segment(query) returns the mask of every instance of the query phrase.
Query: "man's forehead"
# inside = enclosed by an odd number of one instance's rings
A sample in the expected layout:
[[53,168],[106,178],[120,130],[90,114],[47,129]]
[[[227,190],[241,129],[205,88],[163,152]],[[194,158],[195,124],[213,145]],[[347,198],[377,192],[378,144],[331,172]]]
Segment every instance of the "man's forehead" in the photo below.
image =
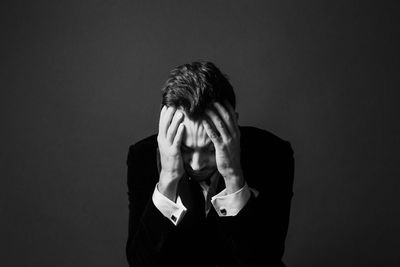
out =
[[184,118],[182,122],[185,126],[185,130],[184,130],[182,142],[185,146],[190,147],[201,147],[208,146],[211,142],[210,138],[209,138],[205,129],[203,126],[202,121],[201,119],[197,120],[190,119],[183,111],[184,115],[185,114]]

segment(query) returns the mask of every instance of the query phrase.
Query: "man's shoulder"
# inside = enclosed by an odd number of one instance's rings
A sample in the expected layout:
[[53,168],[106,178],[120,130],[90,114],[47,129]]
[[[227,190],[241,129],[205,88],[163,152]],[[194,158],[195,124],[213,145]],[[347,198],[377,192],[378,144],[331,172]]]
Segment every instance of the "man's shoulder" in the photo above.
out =
[[137,141],[130,145],[130,149],[136,149],[147,148],[157,146],[157,134],[152,134]]
[[240,129],[242,136],[247,137],[254,137],[260,139],[261,139],[272,142],[280,142],[285,141],[285,140],[268,130],[252,126],[240,126]]
[[128,163],[133,157],[138,158],[139,156],[142,158],[146,158],[147,155],[156,155],[152,152],[156,151],[157,147],[157,134],[153,134],[151,135],[143,138],[133,143],[129,146],[128,153]]
[[241,138],[241,142],[242,146],[252,148],[258,149],[264,147],[268,147],[269,150],[275,150],[280,151],[287,150],[292,151],[291,144],[290,142],[267,130],[251,126],[240,126]]
[[[254,127],[241,127],[241,158],[243,171],[249,185],[261,191],[268,192],[268,195],[272,198],[278,197],[282,190],[286,190],[291,187],[293,180],[292,172],[294,164],[294,153],[290,142],[269,131]],[[258,179],[260,176],[269,178],[267,179]]]

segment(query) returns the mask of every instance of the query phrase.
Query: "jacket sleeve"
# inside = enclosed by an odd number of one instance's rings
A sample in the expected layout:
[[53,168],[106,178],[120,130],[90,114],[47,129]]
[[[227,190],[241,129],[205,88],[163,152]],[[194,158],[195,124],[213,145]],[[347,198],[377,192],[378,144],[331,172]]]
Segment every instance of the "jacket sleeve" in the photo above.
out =
[[173,229],[173,224],[165,217],[161,213],[154,205],[151,197],[154,190],[155,185],[158,180],[158,174],[156,162],[152,157],[152,151],[142,145],[132,145],[129,150],[127,160],[127,175],[129,208],[129,215],[128,238],[126,245],[126,254],[128,262],[130,266],[154,266],[161,260],[163,248],[169,234]]
[[[228,251],[226,251],[238,266],[285,266],[282,260],[288,228],[291,200],[293,193],[294,163],[293,151],[289,142],[285,141],[285,148],[278,154],[273,157],[262,159],[262,161],[270,161],[270,164],[264,163],[260,169],[261,162],[257,162],[250,171],[245,174],[245,179],[247,175],[257,176],[256,179],[263,179],[263,185],[261,189],[254,185],[259,192],[257,198],[253,194],[244,208],[235,216],[218,218],[218,230],[222,235]],[[252,186],[251,181],[248,186]]]

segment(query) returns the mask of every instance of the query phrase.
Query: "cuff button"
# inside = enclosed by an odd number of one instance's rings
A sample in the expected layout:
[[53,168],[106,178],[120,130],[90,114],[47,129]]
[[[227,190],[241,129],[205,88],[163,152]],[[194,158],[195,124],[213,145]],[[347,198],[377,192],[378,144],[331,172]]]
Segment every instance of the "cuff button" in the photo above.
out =
[[173,215],[172,214],[171,219],[173,222],[176,222],[177,218]]
[[221,210],[220,208],[220,211],[222,215],[226,215],[227,213],[226,209],[222,208]]

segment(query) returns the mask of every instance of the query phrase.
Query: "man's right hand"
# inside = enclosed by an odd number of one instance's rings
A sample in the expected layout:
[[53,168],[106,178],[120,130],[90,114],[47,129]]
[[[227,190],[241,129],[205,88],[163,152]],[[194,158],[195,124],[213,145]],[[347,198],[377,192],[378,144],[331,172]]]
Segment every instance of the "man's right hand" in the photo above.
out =
[[158,146],[160,154],[161,169],[158,186],[158,190],[166,197],[175,202],[177,193],[178,184],[181,177],[183,176],[184,172],[183,162],[180,149],[181,145],[184,128],[182,121],[184,117],[182,111],[178,110],[174,107],[169,107],[163,106],[160,116],[159,125],[159,130],[157,138]]

